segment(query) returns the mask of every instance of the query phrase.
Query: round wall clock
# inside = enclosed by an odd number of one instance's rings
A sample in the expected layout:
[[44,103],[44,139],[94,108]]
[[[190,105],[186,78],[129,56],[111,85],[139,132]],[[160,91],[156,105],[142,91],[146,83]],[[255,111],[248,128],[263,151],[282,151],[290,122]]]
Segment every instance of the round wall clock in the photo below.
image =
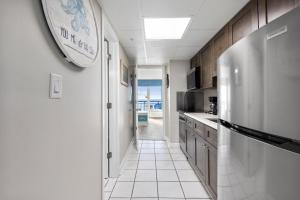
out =
[[99,42],[97,26],[95,19],[94,12],[90,0],[42,0],[43,9],[50,30],[56,42],[62,51],[65,55],[67,60],[71,62],[80,67],[87,67],[92,66],[96,59],[98,54],[99,48]]

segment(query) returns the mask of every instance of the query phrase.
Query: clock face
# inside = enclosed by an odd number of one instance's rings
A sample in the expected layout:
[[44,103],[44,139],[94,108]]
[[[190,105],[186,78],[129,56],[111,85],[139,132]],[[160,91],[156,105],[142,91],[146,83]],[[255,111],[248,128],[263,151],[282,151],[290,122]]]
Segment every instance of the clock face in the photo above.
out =
[[43,7],[44,11],[50,30],[58,45],[67,58],[67,60],[81,67],[88,67],[92,65],[95,61],[98,55],[99,43],[97,27],[92,6],[89,0],[42,0]]

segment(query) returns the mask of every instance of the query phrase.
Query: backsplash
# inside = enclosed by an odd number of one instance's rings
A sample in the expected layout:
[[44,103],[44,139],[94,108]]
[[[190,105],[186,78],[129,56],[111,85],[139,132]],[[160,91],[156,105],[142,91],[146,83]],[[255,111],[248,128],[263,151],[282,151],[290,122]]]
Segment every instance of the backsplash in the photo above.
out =
[[208,111],[210,109],[209,105],[210,107],[210,101],[209,103],[208,97],[213,96],[217,96],[217,89],[208,89],[203,91],[204,99],[204,111]]
[[188,100],[188,104],[189,110],[193,110],[193,112],[203,112],[204,110],[204,97],[203,92],[198,91],[194,91],[192,92],[188,92],[186,93],[186,97]]

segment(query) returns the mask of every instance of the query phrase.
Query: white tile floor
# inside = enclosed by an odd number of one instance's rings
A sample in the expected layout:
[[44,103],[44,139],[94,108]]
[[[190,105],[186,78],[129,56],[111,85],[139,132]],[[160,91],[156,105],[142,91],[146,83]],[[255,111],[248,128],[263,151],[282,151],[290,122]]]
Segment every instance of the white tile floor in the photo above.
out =
[[169,144],[163,141],[138,140],[137,148],[132,145],[129,149],[124,165],[118,178],[111,178],[105,181],[105,200],[170,200],[174,199],[179,200],[185,200],[210,199],[209,195],[208,195],[181,151],[178,144]]

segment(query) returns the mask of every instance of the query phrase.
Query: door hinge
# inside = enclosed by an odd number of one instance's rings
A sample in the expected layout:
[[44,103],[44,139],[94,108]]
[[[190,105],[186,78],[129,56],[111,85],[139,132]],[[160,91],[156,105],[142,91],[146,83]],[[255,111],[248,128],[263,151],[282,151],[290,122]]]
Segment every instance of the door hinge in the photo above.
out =
[[109,159],[112,158],[112,152],[108,152],[107,155],[108,160]]
[[112,60],[112,55],[110,54],[108,54],[108,60]]
[[111,109],[112,107],[112,103],[108,102],[107,105],[107,109]]

